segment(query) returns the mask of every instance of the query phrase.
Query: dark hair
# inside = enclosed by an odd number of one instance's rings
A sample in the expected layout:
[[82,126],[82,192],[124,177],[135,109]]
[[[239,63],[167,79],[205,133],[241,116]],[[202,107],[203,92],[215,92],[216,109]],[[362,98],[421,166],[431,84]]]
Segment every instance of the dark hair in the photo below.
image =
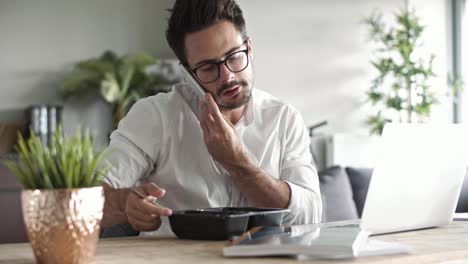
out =
[[187,64],[185,48],[185,38],[188,33],[197,32],[222,21],[228,21],[232,23],[241,34],[244,39],[247,37],[245,22],[242,11],[234,0],[176,0],[173,8],[168,10],[172,13],[168,20],[168,27],[166,33],[166,38],[170,46],[176,55],[183,64]]

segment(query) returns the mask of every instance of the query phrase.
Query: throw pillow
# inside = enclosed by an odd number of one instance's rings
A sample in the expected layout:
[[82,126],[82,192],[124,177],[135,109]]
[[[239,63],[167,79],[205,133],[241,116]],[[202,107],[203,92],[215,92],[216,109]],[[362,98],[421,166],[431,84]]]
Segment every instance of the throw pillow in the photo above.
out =
[[347,167],[346,172],[349,178],[353,192],[353,197],[359,217],[361,218],[363,210],[371,178],[373,169],[367,168],[363,168]]
[[462,186],[461,192],[456,209],[456,212],[468,212],[468,171],[467,172],[464,178],[464,182]]
[[354,202],[350,183],[345,171],[342,167],[336,166],[319,172],[320,187],[322,196],[323,208],[322,218],[323,222],[341,221],[342,220],[357,219],[358,216]]

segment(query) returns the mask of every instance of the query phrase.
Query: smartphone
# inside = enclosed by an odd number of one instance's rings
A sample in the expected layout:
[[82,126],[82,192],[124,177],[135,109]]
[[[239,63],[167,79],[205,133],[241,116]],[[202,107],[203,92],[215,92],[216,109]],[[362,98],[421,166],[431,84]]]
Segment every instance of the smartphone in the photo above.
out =
[[193,75],[189,72],[185,66],[180,63],[179,64],[179,65],[183,73],[184,77],[185,80],[188,85],[192,87],[192,88],[195,92],[200,98],[199,99],[203,98],[204,97],[206,92],[204,90],[196,80],[195,80]]

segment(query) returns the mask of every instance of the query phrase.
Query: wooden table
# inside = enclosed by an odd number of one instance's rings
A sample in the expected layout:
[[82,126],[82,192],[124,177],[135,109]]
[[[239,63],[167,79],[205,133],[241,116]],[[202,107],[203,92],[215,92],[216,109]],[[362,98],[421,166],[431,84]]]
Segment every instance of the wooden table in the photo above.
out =
[[[237,258],[227,259],[222,256],[222,249],[227,242],[214,242],[181,240],[173,238],[158,238],[140,237],[103,239],[99,241],[95,264],[136,263],[166,263],[171,264],[179,263],[183,264],[202,263],[310,263],[409,263],[445,263],[449,264],[462,263],[468,263],[468,221],[456,221],[446,227],[421,230],[380,236],[376,237],[381,240],[400,242],[413,247],[414,253],[407,255],[370,257],[341,262],[337,261],[300,261],[290,258]],[[6,244],[0,245],[0,264],[19,264],[34,263],[32,251],[28,243]]]

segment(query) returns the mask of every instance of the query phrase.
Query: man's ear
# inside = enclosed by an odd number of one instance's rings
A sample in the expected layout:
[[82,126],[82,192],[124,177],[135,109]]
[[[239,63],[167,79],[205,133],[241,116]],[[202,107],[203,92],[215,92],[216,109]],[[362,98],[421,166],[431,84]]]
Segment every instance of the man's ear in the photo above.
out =
[[250,36],[247,40],[247,44],[249,51],[250,59],[253,59],[253,49],[252,40]]

